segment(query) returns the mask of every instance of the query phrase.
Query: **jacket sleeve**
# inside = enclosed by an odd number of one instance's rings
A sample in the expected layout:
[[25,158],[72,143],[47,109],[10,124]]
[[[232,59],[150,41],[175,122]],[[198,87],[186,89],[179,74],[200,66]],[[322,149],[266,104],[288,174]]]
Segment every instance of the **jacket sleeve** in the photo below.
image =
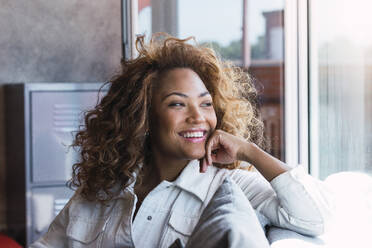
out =
[[268,218],[272,225],[289,229],[302,234],[314,236],[323,234],[326,226],[331,216],[332,208],[332,194],[321,181],[307,174],[300,165],[288,171],[281,174],[275,178],[269,183],[257,172],[252,172],[241,170],[236,170],[232,172],[231,177],[241,188],[252,205],[255,209]]
[[75,196],[73,196],[52,222],[49,227],[47,233],[45,234],[31,245],[30,248],[59,248],[68,247],[68,240],[66,234],[66,228],[68,224],[69,216],[69,209],[72,203]]

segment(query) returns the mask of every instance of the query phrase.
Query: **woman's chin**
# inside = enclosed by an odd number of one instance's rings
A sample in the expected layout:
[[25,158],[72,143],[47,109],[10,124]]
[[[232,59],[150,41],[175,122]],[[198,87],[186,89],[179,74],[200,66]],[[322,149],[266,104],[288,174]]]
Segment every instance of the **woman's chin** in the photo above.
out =
[[194,153],[188,154],[188,155],[187,157],[191,160],[200,159],[204,158],[205,154],[205,152],[196,152],[198,153]]

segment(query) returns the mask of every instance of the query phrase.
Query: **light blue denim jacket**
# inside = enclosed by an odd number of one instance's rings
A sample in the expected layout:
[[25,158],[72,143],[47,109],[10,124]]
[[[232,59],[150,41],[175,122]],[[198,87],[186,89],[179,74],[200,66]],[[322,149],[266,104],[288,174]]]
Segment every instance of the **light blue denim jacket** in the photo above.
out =
[[[133,216],[137,200],[133,190],[134,183],[125,189],[107,205],[84,200],[77,191],[65,207],[50,225],[48,232],[30,247],[35,248],[54,247],[52,248],[67,247],[168,247],[177,239],[186,244],[203,211],[225,178],[229,177],[240,187],[254,209],[268,219],[272,225],[290,229],[306,235],[318,235],[322,234],[331,211],[329,193],[327,189],[322,182],[308,175],[300,165],[276,177],[269,183],[257,172],[253,172],[242,170],[229,170],[209,167],[206,173],[199,173],[199,160],[193,160],[185,168],[177,179],[173,182],[163,181],[146,196],[134,220]],[[250,223],[245,223],[249,228]]]

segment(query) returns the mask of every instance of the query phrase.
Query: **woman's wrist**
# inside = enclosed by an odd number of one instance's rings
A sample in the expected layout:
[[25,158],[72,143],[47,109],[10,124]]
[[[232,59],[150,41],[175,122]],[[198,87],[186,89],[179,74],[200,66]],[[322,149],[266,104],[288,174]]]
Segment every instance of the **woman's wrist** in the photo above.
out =
[[262,150],[255,144],[251,142],[247,142],[243,147],[241,154],[241,160],[245,161],[249,163],[255,167],[260,173],[260,174],[264,176],[267,181],[269,182],[274,178],[283,173],[291,169],[291,168],[281,161]]
[[256,149],[258,149],[258,146],[255,144],[251,142],[244,142],[244,143],[241,148],[238,154],[238,160],[245,161],[245,162],[252,163],[254,160],[254,156],[256,153]]

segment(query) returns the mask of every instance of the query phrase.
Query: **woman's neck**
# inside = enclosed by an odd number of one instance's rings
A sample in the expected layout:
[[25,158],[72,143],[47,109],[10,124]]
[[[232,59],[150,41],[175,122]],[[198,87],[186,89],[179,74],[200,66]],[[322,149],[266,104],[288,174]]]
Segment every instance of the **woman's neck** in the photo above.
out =
[[158,177],[160,182],[164,180],[172,182],[173,181],[179,176],[182,171],[186,166],[188,164],[189,160],[183,159],[185,160],[170,158],[165,156],[161,154],[153,153],[152,163],[154,163],[150,166],[155,166],[152,168],[156,169]]

